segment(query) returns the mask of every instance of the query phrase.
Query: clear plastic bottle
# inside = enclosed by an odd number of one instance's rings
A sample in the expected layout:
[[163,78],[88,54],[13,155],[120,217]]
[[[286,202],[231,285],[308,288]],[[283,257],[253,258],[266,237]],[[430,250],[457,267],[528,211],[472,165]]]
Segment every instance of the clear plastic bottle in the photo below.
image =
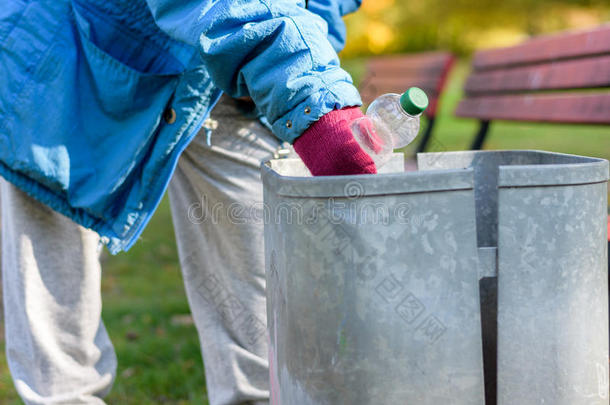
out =
[[420,88],[412,87],[402,95],[391,93],[380,96],[371,103],[366,112],[366,116],[355,120],[351,125],[354,136],[360,145],[372,158],[378,168],[388,162],[394,149],[401,148],[412,142],[419,132],[419,118],[428,105],[428,99],[425,93]]

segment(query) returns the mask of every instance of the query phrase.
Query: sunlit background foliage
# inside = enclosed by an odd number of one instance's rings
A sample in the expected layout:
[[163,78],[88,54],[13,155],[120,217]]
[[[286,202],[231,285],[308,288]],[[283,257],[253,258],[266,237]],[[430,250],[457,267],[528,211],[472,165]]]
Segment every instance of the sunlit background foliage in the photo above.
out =
[[468,55],[477,49],[510,45],[520,42],[529,36],[567,29],[578,29],[594,26],[610,20],[610,1],[605,0],[364,0],[360,11],[347,17],[349,41],[341,57],[347,58],[377,54],[395,53],[436,49],[450,50],[459,55]]

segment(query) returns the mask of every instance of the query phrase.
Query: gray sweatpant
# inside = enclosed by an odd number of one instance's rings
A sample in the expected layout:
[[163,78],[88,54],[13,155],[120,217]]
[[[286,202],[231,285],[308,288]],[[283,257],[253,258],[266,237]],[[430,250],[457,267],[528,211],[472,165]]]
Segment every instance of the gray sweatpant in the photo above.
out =
[[[169,189],[171,208],[186,291],[200,339],[210,405],[269,404],[262,210],[262,188],[259,171],[260,162],[273,154],[279,143],[268,130],[257,121],[243,116],[231,99],[223,98],[211,115],[220,123],[211,138],[211,146],[207,145],[203,130],[182,154]],[[17,392],[27,404],[104,404],[102,399],[110,389],[116,373],[116,356],[101,319],[99,237],[36,201],[3,180],[0,189],[2,215],[2,260],[7,357]]]

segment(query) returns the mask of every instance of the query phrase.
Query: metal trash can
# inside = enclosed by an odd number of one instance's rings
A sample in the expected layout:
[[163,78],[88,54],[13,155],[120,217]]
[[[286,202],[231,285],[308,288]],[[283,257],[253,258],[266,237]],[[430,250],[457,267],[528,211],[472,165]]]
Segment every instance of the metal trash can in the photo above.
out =
[[[578,405],[608,404],[608,287],[606,230],[608,179],[608,162],[600,159],[536,151],[511,151],[470,152],[424,154],[417,157],[419,170],[473,168],[477,219],[477,240],[481,252],[490,251],[493,258],[497,247],[497,308],[483,307],[483,319],[497,311],[497,346],[494,341],[493,322],[483,332],[491,346],[497,348],[497,378],[488,382],[492,386],[497,380],[497,403],[501,405],[528,404]],[[483,284],[482,297],[496,296],[495,283]],[[488,375],[492,378],[495,373],[491,369]]]
[[[310,177],[299,159],[272,160],[263,165],[269,344],[270,351],[271,403],[284,405],[387,404],[484,404],[486,387],[489,405],[495,379],[495,336],[494,287],[498,284],[497,333],[497,358],[498,404],[608,404],[608,324],[605,231],[607,161],[541,152],[517,151],[513,152],[462,152],[418,155],[418,172],[403,173],[400,162],[392,168],[395,172],[373,176]],[[479,279],[495,281],[484,286],[480,294]],[[486,370],[484,384],[483,348],[485,343]],[[500,275],[496,284],[496,256]],[[480,301],[483,305],[483,340]]]

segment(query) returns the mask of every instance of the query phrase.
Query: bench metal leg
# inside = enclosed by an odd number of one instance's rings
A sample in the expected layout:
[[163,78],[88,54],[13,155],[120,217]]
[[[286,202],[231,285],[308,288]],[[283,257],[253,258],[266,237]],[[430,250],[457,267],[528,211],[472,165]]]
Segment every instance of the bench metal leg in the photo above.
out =
[[491,121],[481,121],[481,124],[478,132],[472,144],[470,149],[473,150],[478,150],[482,149],[482,147],[488,133],[490,122]]
[[432,130],[434,126],[435,122],[435,118],[433,116],[432,118],[428,118],[426,129],[423,135],[419,144],[418,145],[416,153],[421,153],[425,152],[427,146],[431,138],[432,134]]

